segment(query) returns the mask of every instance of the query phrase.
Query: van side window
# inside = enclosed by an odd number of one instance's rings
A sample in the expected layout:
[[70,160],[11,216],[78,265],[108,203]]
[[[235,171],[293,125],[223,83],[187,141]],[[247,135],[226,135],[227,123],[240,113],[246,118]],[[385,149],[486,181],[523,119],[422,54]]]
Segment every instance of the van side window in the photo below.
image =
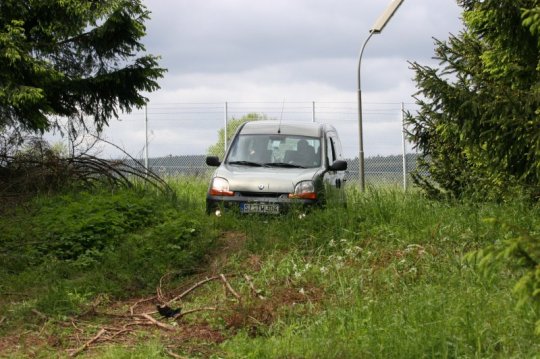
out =
[[331,136],[327,137],[327,155],[328,163],[331,165],[336,159],[336,152],[335,147],[334,140]]
[[336,136],[331,136],[332,140],[334,149],[335,158],[336,160],[340,160],[343,159],[342,150],[341,144],[339,138]]

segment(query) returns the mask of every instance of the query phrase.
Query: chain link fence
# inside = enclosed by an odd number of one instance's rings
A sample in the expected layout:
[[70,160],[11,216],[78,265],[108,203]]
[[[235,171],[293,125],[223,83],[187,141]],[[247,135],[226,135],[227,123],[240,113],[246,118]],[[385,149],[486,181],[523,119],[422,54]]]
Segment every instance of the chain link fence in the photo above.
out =
[[[227,122],[233,119],[240,119],[249,114],[256,114],[271,120],[280,120],[288,122],[315,122],[332,124],[337,130],[340,136],[344,154],[349,164],[346,177],[350,183],[358,183],[358,114],[357,104],[353,102],[226,102],[222,103],[150,103],[145,109],[132,113],[120,123],[128,124],[131,132],[118,124],[114,125],[112,141],[121,144],[129,140],[128,152],[158,174],[165,176],[184,176],[208,178],[214,169],[205,165],[205,158],[209,148],[218,142],[218,131],[224,128]],[[403,111],[414,110],[413,104],[393,103],[363,103],[363,120],[366,184],[372,186],[393,184],[407,186],[409,174],[416,169],[416,154],[403,135]]]

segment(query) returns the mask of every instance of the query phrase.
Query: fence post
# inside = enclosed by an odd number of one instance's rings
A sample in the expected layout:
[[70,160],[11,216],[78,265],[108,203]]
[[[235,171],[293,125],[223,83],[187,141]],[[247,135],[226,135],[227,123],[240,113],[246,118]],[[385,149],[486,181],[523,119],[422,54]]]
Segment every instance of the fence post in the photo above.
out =
[[148,115],[147,104],[145,104],[145,156],[144,161],[145,171],[147,175],[148,173],[149,166],[148,151],[148,143],[149,145],[148,136]]
[[75,149],[74,126],[72,122],[72,118],[67,120],[68,132],[68,146],[69,158],[74,158],[75,156]]
[[401,114],[402,130],[402,134],[403,156],[403,188],[405,192],[407,189],[407,168],[406,147],[406,134],[405,123],[404,108],[404,104],[405,103],[401,102]]
[[228,146],[227,133],[228,113],[228,102],[225,102],[224,109],[224,156],[225,154]]

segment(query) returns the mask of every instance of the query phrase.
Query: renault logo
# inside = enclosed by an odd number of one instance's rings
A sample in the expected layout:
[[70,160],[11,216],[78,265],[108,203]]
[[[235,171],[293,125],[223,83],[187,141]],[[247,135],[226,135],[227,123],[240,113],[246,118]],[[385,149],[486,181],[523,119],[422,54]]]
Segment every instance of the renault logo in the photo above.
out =
[[259,184],[258,187],[259,190],[262,190],[266,187],[262,184]]

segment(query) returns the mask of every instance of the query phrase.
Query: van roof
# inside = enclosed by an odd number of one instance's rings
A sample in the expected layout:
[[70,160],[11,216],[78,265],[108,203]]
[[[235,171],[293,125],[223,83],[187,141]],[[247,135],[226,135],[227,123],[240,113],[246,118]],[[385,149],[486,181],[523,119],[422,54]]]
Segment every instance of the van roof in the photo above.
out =
[[253,121],[245,123],[239,132],[242,134],[277,134],[279,129],[281,134],[298,135],[312,137],[320,137],[326,131],[334,130],[333,126],[326,124],[315,123],[287,122],[281,122],[277,120],[265,120],[263,121]]

